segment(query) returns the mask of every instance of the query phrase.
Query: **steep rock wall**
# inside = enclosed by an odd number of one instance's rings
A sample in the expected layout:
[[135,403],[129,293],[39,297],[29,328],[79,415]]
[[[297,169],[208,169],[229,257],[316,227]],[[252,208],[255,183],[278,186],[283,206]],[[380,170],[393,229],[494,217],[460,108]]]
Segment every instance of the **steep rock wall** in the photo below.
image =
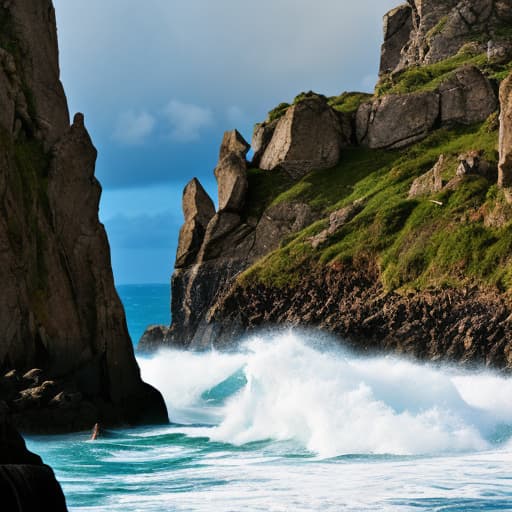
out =
[[[59,76],[58,51],[54,9],[50,0],[17,0],[4,2],[0,7],[0,85],[0,263],[0,282],[3,286],[0,301],[0,375],[7,375],[0,379],[1,398],[6,401],[14,422],[25,430],[56,431],[89,428],[97,421],[109,424],[167,421],[164,403],[159,393],[142,382],[127,329],[123,308],[114,287],[109,247],[105,231],[97,218],[101,188],[94,176],[96,151],[85,127],[83,115],[77,115],[70,127],[66,100]],[[37,387],[44,382],[22,377],[25,372],[36,368],[41,372],[47,384],[44,391]],[[73,400],[57,400],[65,396],[73,396]],[[24,388],[33,389],[30,393],[20,394]]]

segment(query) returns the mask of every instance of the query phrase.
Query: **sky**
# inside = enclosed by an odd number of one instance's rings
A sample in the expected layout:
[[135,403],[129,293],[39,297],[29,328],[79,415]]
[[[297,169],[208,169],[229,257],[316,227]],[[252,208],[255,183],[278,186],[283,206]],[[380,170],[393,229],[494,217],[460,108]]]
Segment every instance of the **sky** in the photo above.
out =
[[283,101],[291,101],[299,92],[312,90],[330,96],[346,91],[372,91],[376,81],[382,36],[382,15],[401,2],[393,0],[144,0],[54,0],[57,16],[60,50],[61,76],[72,112],[84,112],[87,127],[99,152],[96,174],[103,186],[100,217],[109,235],[116,284],[167,283],[172,273],[179,230],[182,223],[181,198],[183,187],[194,177],[198,177],[215,201],[217,193],[213,172],[224,131],[237,128],[250,143],[254,124],[265,119],[267,112]]

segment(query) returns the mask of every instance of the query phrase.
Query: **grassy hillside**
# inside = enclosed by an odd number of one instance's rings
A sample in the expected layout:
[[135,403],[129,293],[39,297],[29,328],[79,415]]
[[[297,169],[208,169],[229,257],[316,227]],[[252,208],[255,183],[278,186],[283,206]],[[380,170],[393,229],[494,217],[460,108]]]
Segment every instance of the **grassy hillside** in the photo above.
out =
[[[413,180],[433,167],[441,154],[445,155],[444,182],[455,176],[458,155],[471,150],[482,150],[487,161],[496,166],[498,157],[497,148],[498,135],[495,115],[482,125],[448,130],[439,130],[420,143],[401,151],[376,151],[360,148],[345,150],[341,163],[333,169],[313,172],[281,192],[286,183],[273,172],[251,171],[258,179],[258,191],[275,191],[266,196],[266,204],[277,204],[284,201],[302,201],[322,211],[325,218],[283,243],[282,247],[241,275],[240,282],[246,285],[262,282],[276,286],[287,286],[297,281],[304,265],[321,266],[337,264],[357,264],[358,260],[370,258],[377,261],[386,290],[422,289],[432,287],[476,285],[497,287],[503,291],[512,288],[512,225],[506,224],[499,228],[487,227],[485,220],[495,208],[507,209],[494,182],[477,175],[467,175],[457,189],[443,191],[432,196],[408,200],[408,193]],[[315,250],[309,239],[327,227],[329,213],[362,198],[366,200],[366,207],[351,221]],[[258,201],[257,194],[251,200]]]

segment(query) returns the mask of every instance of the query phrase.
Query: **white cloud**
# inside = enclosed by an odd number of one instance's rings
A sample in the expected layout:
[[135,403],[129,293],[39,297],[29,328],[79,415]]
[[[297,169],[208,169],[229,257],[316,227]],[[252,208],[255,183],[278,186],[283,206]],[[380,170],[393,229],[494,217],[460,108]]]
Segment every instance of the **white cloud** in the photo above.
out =
[[197,105],[184,103],[173,99],[166,107],[164,112],[171,125],[171,131],[170,135],[172,139],[182,142],[191,142],[199,139],[201,130],[210,126],[213,124],[213,115],[210,109],[201,107]]
[[130,145],[138,145],[144,143],[145,141],[154,130],[156,122],[154,117],[148,113],[144,111],[137,113],[133,111],[126,111],[119,116],[115,130],[113,135],[114,139],[123,144]]

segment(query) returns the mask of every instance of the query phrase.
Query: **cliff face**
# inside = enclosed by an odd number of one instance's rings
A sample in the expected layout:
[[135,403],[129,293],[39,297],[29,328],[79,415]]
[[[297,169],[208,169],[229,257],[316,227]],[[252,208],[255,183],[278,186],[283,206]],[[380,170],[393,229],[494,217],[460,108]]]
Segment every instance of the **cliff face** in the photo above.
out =
[[[512,305],[509,294],[512,281],[512,242],[510,194],[510,78],[505,80],[512,69],[512,34],[507,25],[512,14],[512,2],[471,0],[457,1],[411,1],[385,15],[380,78],[373,95],[347,92],[331,99],[312,93],[298,95],[292,105],[281,104],[256,128],[253,139],[254,161],[236,164],[240,174],[246,165],[247,187],[242,187],[237,209],[216,212],[195,242],[197,256],[186,262],[179,258],[172,282],[172,327],[149,330],[140,348],[172,344],[195,348],[229,345],[253,329],[283,325],[313,326],[336,333],[357,350],[389,350],[421,358],[512,368]],[[179,243],[191,225],[188,217]],[[218,179],[220,197],[224,183]]]
[[0,323],[3,327],[0,342],[1,398],[6,402],[14,422],[25,430],[54,431],[90,428],[97,421],[108,423],[137,423],[145,421],[167,421],[165,407],[159,393],[141,381],[128,333],[123,309],[114,287],[107,236],[98,219],[98,210],[101,188],[94,176],[96,151],[86,130],[83,116],[77,113],[70,127],[67,103],[59,77],[58,51],[54,9],[50,0],[17,0],[4,2],[0,8],[0,227],[0,281],[3,287],[0,302]]

